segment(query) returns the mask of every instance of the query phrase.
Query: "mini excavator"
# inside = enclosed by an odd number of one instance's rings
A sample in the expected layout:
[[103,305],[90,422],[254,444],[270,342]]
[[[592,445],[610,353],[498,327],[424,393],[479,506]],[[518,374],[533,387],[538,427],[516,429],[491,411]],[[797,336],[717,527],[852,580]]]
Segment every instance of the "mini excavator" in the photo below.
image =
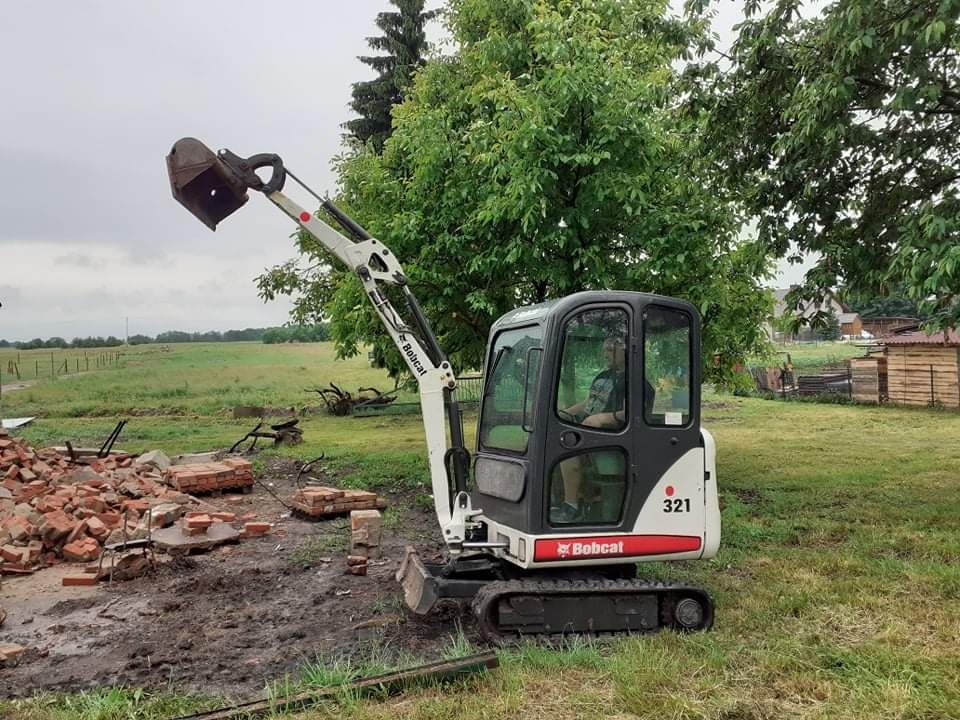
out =
[[[368,298],[419,387],[434,505],[446,549],[446,563],[426,564],[414,548],[408,548],[397,573],[409,609],[423,615],[444,599],[470,600],[483,635],[494,644],[508,644],[523,638],[575,635],[607,636],[660,630],[701,631],[713,626],[714,605],[706,590],[688,584],[647,582],[637,577],[638,562],[713,558],[721,540],[714,439],[700,424],[700,325],[697,310],[686,301],[645,293],[613,291],[582,292],[509,312],[492,324],[487,347],[475,453],[466,448],[454,370],[439,345],[395,255],[344,212],[299,181],[275,153],[241,157],[227,150],[213,151],[193,137],[177,140],[166,160],[174,198],[211,229],[248,202],[248,190],[258,191],[357,275]],[[288,177],[302,186],[341,227],[341,233],[281,192]]]

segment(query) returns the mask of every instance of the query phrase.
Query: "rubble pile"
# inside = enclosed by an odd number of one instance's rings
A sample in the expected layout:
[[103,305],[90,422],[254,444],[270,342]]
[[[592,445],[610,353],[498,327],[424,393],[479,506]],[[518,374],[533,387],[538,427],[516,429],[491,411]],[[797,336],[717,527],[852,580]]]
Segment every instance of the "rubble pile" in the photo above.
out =
[[171,466],[166,470],[165,477],[168,483],[176,489],[193,494],[229,489],[240,489],[250,487],[254,484],[252,462],[241,458],[226,458],[222,462],[196,463]]
[[103,546],[137,535],[143,537],[147,533],[146,519],[149,512],[154,528],[169,525],[179,518],[194,499],[166,485],[155,466],[141,463],[132,455],[114,454],[102,459],[91,458],[84,464],[74,464],[53,448],[36,450],[22,440],[12,438],[0,428],[0,570],[9,573],[26,573],[61,560],[87,562],[98,558]]
[[334,488],[317,486],[308,486],[297,491],[290,500],[292,507],[299,512],[314,518],[320,518],[346,514],[356,510],[369,510],[382,509],[386,508],[386,502],[374,492],[358,490],[342,490]]

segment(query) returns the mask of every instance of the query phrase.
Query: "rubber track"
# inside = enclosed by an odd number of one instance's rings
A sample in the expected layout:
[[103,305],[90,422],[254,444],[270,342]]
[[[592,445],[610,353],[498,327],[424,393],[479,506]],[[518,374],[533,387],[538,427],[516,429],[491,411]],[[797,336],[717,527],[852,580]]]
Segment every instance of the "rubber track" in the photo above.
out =
[[481,589],[473,599],[472,608],[484,637],[489,641],[499,646],[507,646],[518,642],[525,638],[560,640],[574,636],[597,638],[627,636],[638,631],[606,632],[596,633],[584,630],[555,633],[502,631],[496,624],[496,613],[499,601],[509,596],[526,595],[540,597],[587,594],[593,597],[606,595],[612,598],[626,594],[649,593],[661,597],[659,624],[652,632],[665,628],[681,631],[688,631],[676,625],[663,601],[681,597],[697,597],[705,609],[704,623],[694,631],[707,631],[713,624],[714,608],[712,600],[704,589],[694,585],[656,582],[652,583],[636,580],[587,579],[577,580],[537,580],[525,579],[492,582]]

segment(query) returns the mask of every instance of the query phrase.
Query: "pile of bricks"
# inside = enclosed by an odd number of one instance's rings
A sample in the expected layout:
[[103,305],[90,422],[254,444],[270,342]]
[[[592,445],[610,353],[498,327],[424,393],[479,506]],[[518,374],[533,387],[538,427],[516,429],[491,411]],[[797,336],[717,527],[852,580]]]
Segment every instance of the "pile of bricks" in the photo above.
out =
[[242,522],[243,528],[240,533],[241,538],[257,537],[267,534],[274,528],[270,522],[255,522],[256,513],[248,513],[239,517],[233,512],[188,512],[184,517],[181,528],[185,535],[193,536],[205,534],[214,523],[222,522],[230,524],[236,527]]
[[145,515],[154,506],[160,511],[152,522],[168,524],[182,513],[181,507],[192,502],[191,498],[168,487],[152,467],[137,465],[134,456],[122,454],[92,460],[84,465],[74,465],[52,448],[37,450],[0,429],[0,568],[5,573],[26,573],[61,560],[87,562],[98,558],[103,545],[120,540],[125,519],[129,529],[145,528]]
[[252,462],[241,458],[226,458],[222,462],[189,464],[172,466],[167,469],[165,476],[167,483],[175,489],[192,494],[198,494],[219,490],[248,488],[254,484]]
[[380,558],[380,549],[382,529],[382,516],[378,510],[357,510],[351,512],[351,550],[347,560],[349,572],[354,575],[367,575],[368,560]]
[[299,512],[313,518],[322,518],[346,514],[356,510],[371,510],[382,509],[386,507],[386,502],[375,493],[361,490],[342,490],[334,488],[315,486],[310,486],[299,490],[293,495],[290,501],[293,508]]

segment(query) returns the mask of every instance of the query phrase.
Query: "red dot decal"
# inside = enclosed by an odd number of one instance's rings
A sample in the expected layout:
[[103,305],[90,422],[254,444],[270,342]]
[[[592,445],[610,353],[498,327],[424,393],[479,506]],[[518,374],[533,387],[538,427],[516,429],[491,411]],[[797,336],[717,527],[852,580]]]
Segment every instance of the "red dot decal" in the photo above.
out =
[[666,486],[665,491],[666,495],[669,497],[674,495],[675,490],[673,486],[672,485],[670,486]]
[[302,222],[306,222],[310,220],[312,218],[311,217],[310,213],[306,212],[302,212],[299,217]]

